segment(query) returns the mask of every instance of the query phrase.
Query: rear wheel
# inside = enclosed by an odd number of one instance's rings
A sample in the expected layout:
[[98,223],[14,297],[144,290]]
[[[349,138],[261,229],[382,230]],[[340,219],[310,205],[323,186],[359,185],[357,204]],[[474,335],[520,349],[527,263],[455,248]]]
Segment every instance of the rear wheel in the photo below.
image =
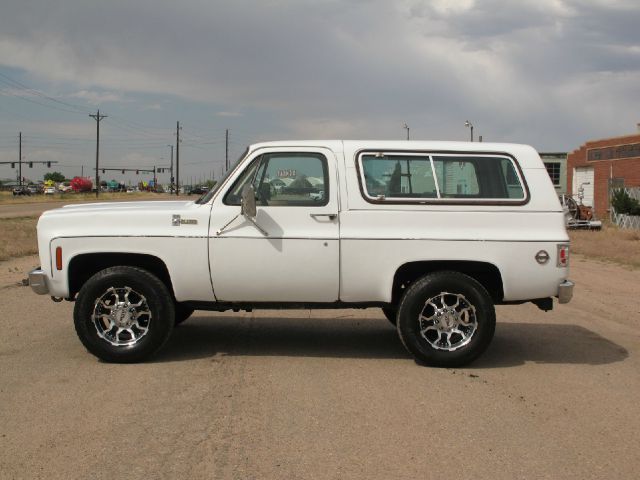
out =
[[491,298],[484,287],[473,278],[457,272],[437,272],[423,277],[410,286],[404,294],[399,307],[397,328],[400,338],[407,349],[418,360],[428,365],[440,367],[456,367],[464,365],[472,361],[485,351],[493,337],[495,329],[495,309]]
[[173,328],[175,316],[174,305],[170,293],[164,283],[152,274],[142,269],[126,266],[118,266],[105,269],[97,273],[86,282],[79,292],[74,310],[74,322],[77,334],[88,351],[104,361],[118,363],[130,363],[142,361],[154,354],[165,344]]

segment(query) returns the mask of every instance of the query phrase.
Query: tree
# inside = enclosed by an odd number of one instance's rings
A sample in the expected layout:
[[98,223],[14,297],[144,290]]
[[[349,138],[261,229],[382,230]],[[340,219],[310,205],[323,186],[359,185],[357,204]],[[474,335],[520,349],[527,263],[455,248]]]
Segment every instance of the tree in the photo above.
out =
[[59,183],[64,182],[66,179],[64,175],[62,173],[58,172],[49,172],[44,175],[44,179],[45,181],[50,180],[54,182]]
[[637,200],[629,196],[625,189],[618,189],[613,192],[611,203],[616,213],[621,214],[636,215],[640,215],[640,202]]

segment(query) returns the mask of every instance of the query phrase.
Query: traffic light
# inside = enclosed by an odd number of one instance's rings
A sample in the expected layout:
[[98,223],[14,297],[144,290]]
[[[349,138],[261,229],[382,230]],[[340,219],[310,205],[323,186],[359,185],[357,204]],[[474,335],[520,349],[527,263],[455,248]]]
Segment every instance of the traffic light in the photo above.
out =
[[33,162],[29,162],[28,164],[29,168],[32,168],[33,166]]
[[122,171],[122,174],[126,173],[125,172],[124,168]]
[[47,163],[47,168],[51,168],[51,163],[49,160]]
[[102,169],[102,173],[105,174],[105,169]]
[[140,174],[139,173],[139,170],[136,170],[136,175]]
[[12,169],[15,168],[15,163],[11,163],[11,167]]

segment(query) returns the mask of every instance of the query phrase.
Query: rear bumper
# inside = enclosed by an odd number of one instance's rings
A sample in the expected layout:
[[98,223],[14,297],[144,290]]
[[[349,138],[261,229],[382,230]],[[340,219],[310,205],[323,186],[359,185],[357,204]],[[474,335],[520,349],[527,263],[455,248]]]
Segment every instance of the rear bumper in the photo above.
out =
[[558,290],[558,294],[557,296],[560,304],[568,303],[572,300],[574,284],[571,280],[565,280],[559,285]]
[[45,295],[49,293],[49,288],[47,284],[46,275],[44,271],[39,268],[37,268],[29,272],[28,277],[29,281],[29,285],[35,293],[41,295]]

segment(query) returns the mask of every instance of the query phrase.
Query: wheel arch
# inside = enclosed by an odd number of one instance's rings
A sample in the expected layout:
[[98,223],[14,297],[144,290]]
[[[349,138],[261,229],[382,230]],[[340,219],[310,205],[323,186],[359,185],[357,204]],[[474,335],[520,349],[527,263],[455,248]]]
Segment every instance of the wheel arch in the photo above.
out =
[[414,282],[425,275],[440,271],[452,271],[465,274],[479,282],[488,292],[494,303],[500,303],[504,297],[503,282],[501,272],[497,266],[489,262],[456,260],[439,260],[435,261],[414,261],[403,264],[396,271],[393,279],[391,301],[393,305],[398,305],[404,291]]
[[86,253],[77,255],[70,259],[67,272],[69,289],[69,298],[74,298],[79,291],[88,279],[98,272],[106,268],[117,266],[129,266],[141,268],[153,274],[164,283],[173,296],[174,292],[168,268],[162,259],[153,255],[137,253],[107,252],[100,252],[96,253]]

